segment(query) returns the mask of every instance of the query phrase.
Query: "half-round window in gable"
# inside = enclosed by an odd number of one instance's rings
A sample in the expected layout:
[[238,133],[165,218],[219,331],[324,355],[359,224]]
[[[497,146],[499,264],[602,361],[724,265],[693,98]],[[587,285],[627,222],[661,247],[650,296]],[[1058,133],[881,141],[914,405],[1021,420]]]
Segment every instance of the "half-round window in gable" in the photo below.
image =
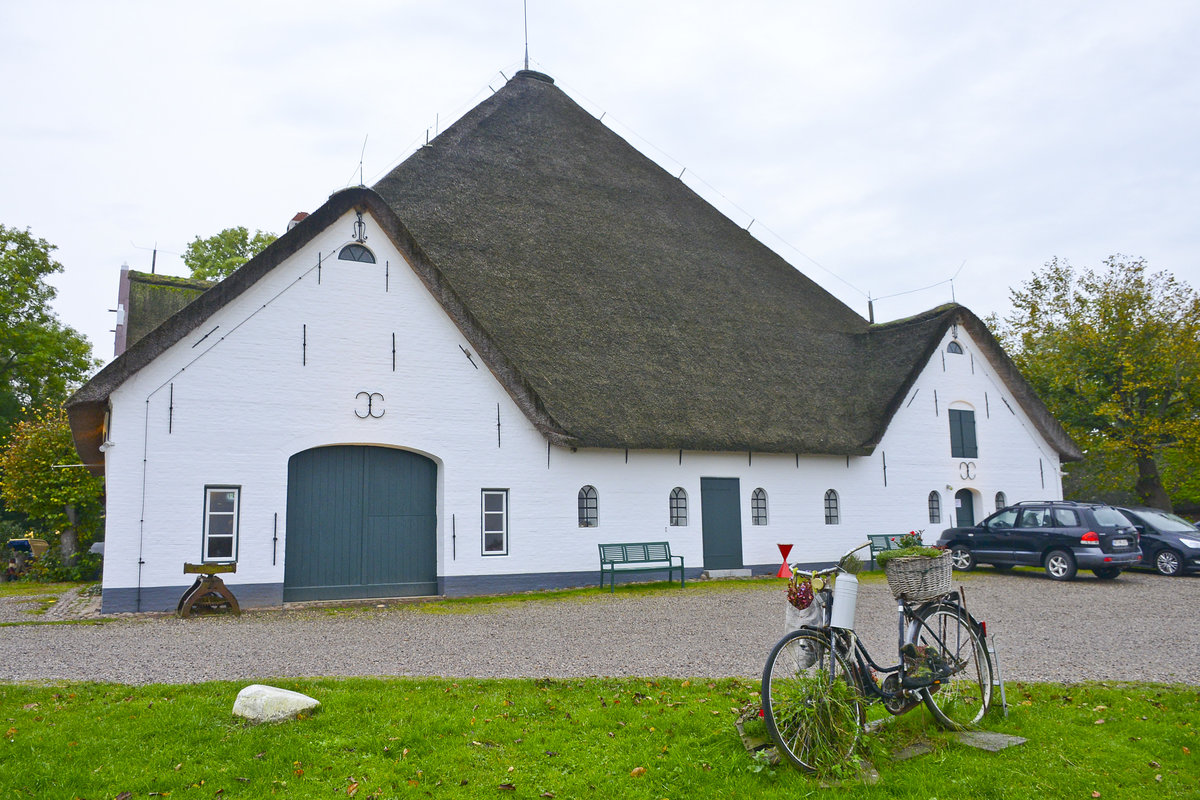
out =
[[353,243],[347,245],[342,248],[338,255],[338,259],[366,263],[376,263],[375,257],[371,251],[362,244]]
[[963,349],[961,345],[956,341],[951,341],[948,345],[946,349],[948,353],[959,354],[963,354]]

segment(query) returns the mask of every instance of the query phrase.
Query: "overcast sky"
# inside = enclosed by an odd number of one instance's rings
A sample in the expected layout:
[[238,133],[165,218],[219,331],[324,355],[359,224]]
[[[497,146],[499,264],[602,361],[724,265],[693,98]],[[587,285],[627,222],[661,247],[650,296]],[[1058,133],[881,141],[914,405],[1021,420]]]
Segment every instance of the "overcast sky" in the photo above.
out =
[[[631,142],[864,316],[871,294],[880,322],[931,308],[954,297],[982,316],[1007,309],[1008,291],[1054,256],[1091,267],[1113,252],[1138,256],[1200,287],[1200,4],[1183,0],[973,3],[954,2],[566,1],[529,0],[530,67],[550,74],[570,96]],[[0,223],[26,229],[58,246],[57,313],[91,340],[99,358],[111,358],[119,268],[149,269],[155,244],[158,272],[186,274],[179,256],[193,238],[238,225],[281,233],[296,211],[313,211],[334,191],[358,182],[360,153],[368,185],[520,69],[525,46],[521,0],[285,2],[0,2]]]

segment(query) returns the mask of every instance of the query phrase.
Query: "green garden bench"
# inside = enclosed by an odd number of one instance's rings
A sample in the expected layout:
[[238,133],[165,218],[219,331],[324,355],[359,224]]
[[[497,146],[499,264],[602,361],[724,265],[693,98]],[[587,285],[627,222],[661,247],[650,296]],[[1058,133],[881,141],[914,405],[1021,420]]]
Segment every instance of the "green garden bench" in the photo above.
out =
[[905,535],[901,534],[873,534],[868,536],[870,543],[871,569],[875,569],[875,559],[878,554],[884,551],[900,549],[899,540]]
[[671,556],[669,542],[649,542],[647,543],[619,543],[599,544],[601,578],[600,587],[603,588],[605,574],[609,574],[610,592],[615,591],[615,577],[617,573],[647,572],[667,570],[669,582],[675,570],[679,572],[680,586],[684,586],[684,558],[678,555]]

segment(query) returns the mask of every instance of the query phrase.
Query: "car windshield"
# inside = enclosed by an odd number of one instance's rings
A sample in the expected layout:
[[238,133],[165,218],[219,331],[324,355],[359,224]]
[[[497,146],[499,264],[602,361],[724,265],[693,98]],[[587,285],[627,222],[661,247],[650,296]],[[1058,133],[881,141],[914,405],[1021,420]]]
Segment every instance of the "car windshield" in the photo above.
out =
[[1019,509],[1013,508],[1006,508],[990,517],[984,524],[989,528],[995,529],[1014,528],[1017,516]]
[[1131,524],[1127,518],[1114,508],[1103,506],[1093,508],[1096,521],[1099,525],[1121,527],[1129,527]]
[[1165,532],[1197,532],[1197,527],[1180,517],[1173,514],[1155,510],[1144,510],[1137,513],[1158,529]]

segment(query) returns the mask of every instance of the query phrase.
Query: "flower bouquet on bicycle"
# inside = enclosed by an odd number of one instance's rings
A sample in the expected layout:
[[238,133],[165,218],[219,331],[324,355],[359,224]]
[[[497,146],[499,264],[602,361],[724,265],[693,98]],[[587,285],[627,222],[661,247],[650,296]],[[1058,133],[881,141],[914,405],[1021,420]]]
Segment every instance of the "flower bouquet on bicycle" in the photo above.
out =
[[[935,576],[916,586],[910,577],[891,585],[897,600],[898,628],[897,664],[889,666],[878,665],[853,630],[858,581],[844,566],[863,545],[852,550],[834,567],[809,572],[794,569],[794,580],[811,582],[820,611],[819,621],[788,632],[773,648],[764,667],[761,694],[766,726],[782,756],[806,771],[825,771],[845,763],[852,755],[866,720],[866,706],[878,700],[891,714],[903,714],[923,702],[941,725],[956,730],[977,724],[991,706],[992,670],[984,638],[987,630],[966,611],[957,594]],[[915,558],[925,562],[939,561],[941,554],[906,555],[899,549],[891,560]],[[939,569],[923,563],[931,576]]]

